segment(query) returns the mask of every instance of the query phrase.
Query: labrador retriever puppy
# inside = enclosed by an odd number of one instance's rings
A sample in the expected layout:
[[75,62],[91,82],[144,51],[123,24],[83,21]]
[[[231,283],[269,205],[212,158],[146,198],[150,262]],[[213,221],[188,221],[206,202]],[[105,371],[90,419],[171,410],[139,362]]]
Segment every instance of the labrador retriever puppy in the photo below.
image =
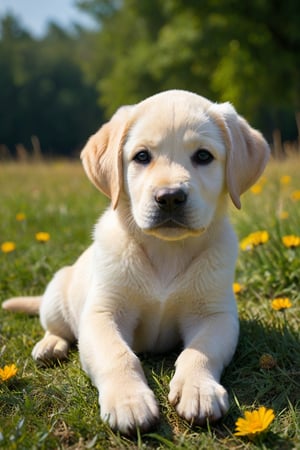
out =
[[166,352],[181,342],[184,347],[177,360],[175,373],[170,383],[169,400],[183,419],[198,424],[217,420],[228,410],[228,394],[220,382],[221,373],[233,356],[238,339],[239,325],[235,298],[232,289],[237,251],[237,240],[227,217],[228,196],[237,208],[241,208],[240,197],[260,176],[270,155],[268,145],[259,132],[250,127],[229,103],[217,104],[193,93],[177,90],[156,94],[136,105],[123,107],[89,139],[81,155],[83,165],[88,176],[98,189],[111,199],[111,205],[104,213],[95,227],[94,242],[79,258],[76,263],[57,272],[42,297],[19,297],[4,302],[3,307],[8,310],[33,312],[39,310],[41,322],[46,332],[42,340],[35,345],[32,354],[36,361],[66,358],[71,343],[78,340],[81,364],[98,390],[101,416],[114,429],[128,434],[138,427],[145,431],[158,419],[159,411],[155,397],[148,385],[136,353],[141,352]]

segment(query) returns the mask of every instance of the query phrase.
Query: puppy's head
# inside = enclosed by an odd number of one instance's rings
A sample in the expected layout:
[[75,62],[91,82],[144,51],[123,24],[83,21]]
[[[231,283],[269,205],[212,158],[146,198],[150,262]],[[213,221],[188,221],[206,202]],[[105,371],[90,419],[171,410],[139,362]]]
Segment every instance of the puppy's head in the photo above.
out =
[[168,91],[149,98],[134,106],[121,108],[88,142],[82,153],[83,163],[89,177],[98,188],[112,199],[112,207],[117,208],[119,199],[129,198],[132,217],[137,226],[146,233],[165,240],[176,240],[201,234],[208,228],[218,212],[224,211],[225,198],[228,192],[234,204],[240,209],[240,195],[254,183],[263,171],[269,155],[269,149],[261,134],[250,127],[246,121],[239,116],[229,103],[215,104],[198,95],[183,91]]

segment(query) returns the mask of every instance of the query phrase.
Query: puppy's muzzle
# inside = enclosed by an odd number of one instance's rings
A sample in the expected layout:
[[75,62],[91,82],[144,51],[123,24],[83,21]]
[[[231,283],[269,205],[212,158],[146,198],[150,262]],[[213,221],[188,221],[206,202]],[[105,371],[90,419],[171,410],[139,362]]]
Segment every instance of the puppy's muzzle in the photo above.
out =
[[153,225],[157,227],[163,226],[166,227],[185,227],[185,216],[184,211],[188,196],[184,190],[180,188],[168,188],[164,187],[157,190],[154,195],[154,198],[157,209],[155,216],[153,218],[155,223]]

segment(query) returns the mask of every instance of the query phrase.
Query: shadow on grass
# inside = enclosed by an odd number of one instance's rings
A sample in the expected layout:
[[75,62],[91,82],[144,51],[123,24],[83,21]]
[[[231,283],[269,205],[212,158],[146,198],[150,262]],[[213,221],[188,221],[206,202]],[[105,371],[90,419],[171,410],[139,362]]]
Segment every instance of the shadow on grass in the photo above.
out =
[[[240,324],[241,326],[239,342],[234,358],[224,374],[223,381],[229,389],[232,389],[238,397],[240,403],[246,402],[247,404],[260,403],[266,401],[276,409],[276,407],[283,407],[286,403],[287,397],[294,405],[299,398],[299,390],[300,342],[298,334],[287,326],[281,327],[270,327],[257,320],[241,320]],[[265,354],[269,354],[275,359],[276,363],[274,367],[270,369],[262,368],[260,362],[260,357]]]
[[[222,380],[230,395],[231,407],[225,418],[218,423],[207,428],[197,427],[192,428],[182,420],[175,418],[176,414],[172,407],[167,406],[166,398],[168,393],[168,384],[172,376],[176,359],[180,352],[180,348],[167,355],[141,355],[147,378],[159,399],[163,413],[160,423],[153,433],[147,435],[151,441],[155,440],[170,447],[178,438],[178,432],[190,434],[197,433],[210,433],[220,440],[229,438],[236,439],[233,435],[237,418],[243,415],[244,410],[251,410],[260,406],[274,409],[276,417],[280,415],[299,402],[300,394],[299,376],[300,358],[300,342],[298,334],[286,326],[271,327],[257,320],[240,320],[241,328],[239,342],[234,358],[224,373]],[[292,441],[294,432],[290,430],[287,436],[281,437],[286,431],[279,428],[278,433],[269,431],[263,438],[264,444],[274,449],[287,449],[294,448]],[[261,368],[260,359],[263,354],[272,355],[276,363],[272,369]]]
[[[263,406],[274,409],[275,417],[296,406],[300,397],[300,342],[298,334],[287,326],[270,327],[258,320],[240,320],[240,340],[234,358],[226,370],[222,379],[223,384],[229,391],[231,398],[231,408],[224,421],[224,426],[230,430],[234,430],[235,420],[242,415],[244,411]],[[286,449],[295,448],[290,437],[281,437],[279,433],[283,434],[286,430],[279,428],[278,434],[268,431],[264,443],[274,449]],[[266,354],[271,355],[275,361],[274,367],[265,369],[260,361],[261,356]],[[296,429],[289,432],[289,436],[295,435]]]

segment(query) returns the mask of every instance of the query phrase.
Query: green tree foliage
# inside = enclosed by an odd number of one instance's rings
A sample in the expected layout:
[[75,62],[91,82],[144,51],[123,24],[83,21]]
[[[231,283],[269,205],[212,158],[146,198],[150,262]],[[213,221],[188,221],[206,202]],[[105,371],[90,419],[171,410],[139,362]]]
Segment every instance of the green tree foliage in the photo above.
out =
[[267,131],[280,126],[284,117],[287,134],[295,137],[296,128],[293,114],[300,110],[300,3],[294,0],[254,0],[248,3],[237,0],[156,0],[151,1],[127,0],[110,2],[105,0],[78,0],[78,4],[101,23],[101,32],[95,34],[93,46],[94,53],[86,68],[88,74],[97,84],[100,100],[109,115],[121,104],[134,102],[156,91],[175,87],[189,89],[218,101],[231,100],[238,110]]
[[27,147],[31,147],[31,136],[36,135],[39,139],[44,153],[70,155],[81,147],[88,136],[98,128],[102,120],[101,110],[97,103],[97,95],[94,87],[85,81],[79,62],[80,56],[80,46],[77,42],[85,38],[85,32],[78,28],[76,34],[70,34],[54,24],[51,24],[45,37],[39,40],[33,38],[19,23],[13,16],[7,16],[1,21],[0,58],[0,103],[2,111],[0,125],[0,144],[6,144],[13,153],[16,144],[21,143]]
[[74,0],[79,8],[92,16],[99,25],[97,29],[87,31],[79,27],[70,32],[52,23],[43,39],[33,38],[13,16],[4,17],[0,23],[0,103],[1,107],[0,142],[13,149],[19,141],[29,148],[32,134],[38,136],[43,150],[48,152],[69,154],[80,147],[92,132],[121,105],[134,103],[161,90],[176,88],[187,89],[208,97],[214,101],[231,101],[240,113],[263,131],[270,140],[274,128],[280,128],[285,139],[295,139],[297,135],[295,112],[300,126],[300,2],[295,0],[254,0],[250,2],[237,0]]

